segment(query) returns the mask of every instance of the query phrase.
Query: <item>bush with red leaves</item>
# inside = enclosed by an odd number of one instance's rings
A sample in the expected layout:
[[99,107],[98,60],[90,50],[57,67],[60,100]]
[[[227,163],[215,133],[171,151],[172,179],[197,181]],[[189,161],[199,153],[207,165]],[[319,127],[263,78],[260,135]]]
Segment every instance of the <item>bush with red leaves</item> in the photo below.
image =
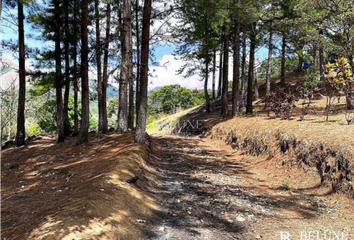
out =
[[354,84],[352,84],[348,86],[347,95],[347,109],[350,110],[354,109]]
[[265,103],[263,107],[264,110],[268,110],[268,117],[270,111],[274,112],[276,117],[282,117],[282,116],[287,119],[291,119],[291,109],[296,107],[295,102],[296,101],[298,101],[297,96],[296,98],[295,94],[291,93],[289,89],[282,88],[278,88],[275,92],[268,92],[266,95],[265,99]]

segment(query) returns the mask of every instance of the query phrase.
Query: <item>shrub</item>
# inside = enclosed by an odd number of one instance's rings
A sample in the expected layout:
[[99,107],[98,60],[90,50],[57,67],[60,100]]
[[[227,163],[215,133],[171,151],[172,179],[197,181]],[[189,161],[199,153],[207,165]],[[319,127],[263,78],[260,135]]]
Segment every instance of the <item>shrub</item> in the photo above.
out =
[[263,109],[268,109],[268,116],[270,111],[274,112],[276,117],[281,117],[283,113],[283,115],[286,119],[290,119],[291,117],[291,109],[296,107],[295,102],[295,101],[299,101],[298,100],[295,95],[291,93],[289,89],[282,88],[278,88],[275,92],[271,92],[267,93],[265,99],[265,103],[263,107]]
[[[333,97],[337,96],[342,89],[346,93],[346,97],[347,101],[346,108],[347,110],[351,108],[352,101],[352,97],[353,81],[351,77],[352,75],[348,61],[345,57],[337,60],[334,64],[328,63],[325,67],[325,84],[327,95],[327,99],[325,115],[325,121],[328,121],[328,117],[330,108],[333,102]],[[347,118],[347,112],[346,115]],[[347,120],[348,122],[348,117]]]
[[29,130],[29,134],[28,134],[29,136],[33,136],[41,134],[40,128],[38,124],[38,123],[35,124],[30,126],[28,130]]

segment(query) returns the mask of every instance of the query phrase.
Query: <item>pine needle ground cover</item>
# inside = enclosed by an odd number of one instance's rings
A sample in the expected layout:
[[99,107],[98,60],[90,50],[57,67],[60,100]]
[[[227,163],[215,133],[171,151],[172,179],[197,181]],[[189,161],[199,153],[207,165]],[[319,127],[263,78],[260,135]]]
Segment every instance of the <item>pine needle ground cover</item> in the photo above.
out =
[[[1,169],[2,227],[2,237],[8,239],[139,239],[146,234],[139,220],[152,221],[156,215],[157,208],[153,199],[142,187],[154,183],[147,180],[150,175],[150,170],[146,163],[148,156],[147,148],[133,142],[133,133],[117,134],[111,132],[109,135],[90,133],[90,143],[78,146],[74,146],[75,138],[67,138],[65,142],[56,145],[54,136],[49,135],[33,140],[28,141],[26,146],[18,148],[8,148],[2,151]],[[136,175],[140,177],[136,184],[129,184],[124,181]]]
[[268,118],[260,117],[240,117],[220,124],[212,128],[211,133],[211,138],[221,139],[235,148],[243,150],[248,154],[257,156],[262,155],[267,155],[278,160],[282,165],[287,164],[296,164],[300,166],[316,168],[321,177],[321,181],[332,184],[333,190],[339,190],[347,193],[353,198],[354,162],[354,130],[353,126],[343,125],[328,125],[321,123],[312,123],[301,121],[291,121],[276,119],[269,120]]

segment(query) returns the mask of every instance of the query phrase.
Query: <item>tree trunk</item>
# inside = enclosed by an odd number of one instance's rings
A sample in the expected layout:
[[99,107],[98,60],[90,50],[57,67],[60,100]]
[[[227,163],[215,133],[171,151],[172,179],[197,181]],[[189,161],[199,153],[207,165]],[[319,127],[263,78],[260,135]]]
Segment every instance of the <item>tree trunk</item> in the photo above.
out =
[[214,48],[213,51],[213,72],[212,87],[212,100],[215,100],[215,87],[216,71],[216,48]]
[[107,115],[107,98],[106,94],[107,90],[108,74],[108,54],[109,50],[110,32],[110,28],[111,8],[110,3],[107,3],[107,10],[106,31],[106,36],[104,50],[104,59],[103,68],[102,89],[102,125],[101,132],[103,133],[107,133],[108,128]]
[[[10,96],[9,107],[10,111],[8,113],[9,120],[8,123],[9,121],[8,132],[8,136],[7,140],[11,140],[11,135],[12,123],[13,113],[12,111],[15,99],[14,100],[15,92],[15,87],[14,83],[12,83],[10,89]],[[1,133],[1,137],[3,136]]]
[[316,45],[314,45],[313,54],[313,63],[315,67],[317,63],[317,59],[315,58],[317,58],[316,53],[317,53],[317,49]]
[[272,60],[272,52],[273,48],[272,41],[273,32],[271,28],[270,30],[269,37],[269,43],[268,60],[267,70],[266,79],[266,93],[268,93],[270,92],[271,80],[272,70],[271,72]]
[[129,129],[133,129],[134,125],[134,91],[133,74],[132,67],[133,69],[132,54],[132,31],[130,31],[129,38],[130,44],[129,42],[130,47],[129,64],[129,102],[128,121],[128,127]]
[[255,99],[253,100],[258,100],[259,98],[258,82],[257,81],[257,70],[255,66],[254,68],[254,97]]
[[228,70],[229,50],[229,34],[226,30],[225,32],[224,39],[224,50],[223,68],[223,72],[222,77],[223,75],[222,88],[222,94],[221,99],[222,97],[221,108],[221,118],[225,118],[227,116],[228,112]]
[[82,109],[80,129],[76,143],[78,145],[88,142],[89,119],[89,93],[88,70],[88,54],[89,50],[88,45],[88,0],[83,0],[82,3],[81,31],[81,43],[82,47],[81,56],[81,73],[82,103]]
[[239,92],[239,88],[240,66],[240,20],[239,16],[236,22],[234,32],[234,52],[233,56],[234,60],[233,65],[233,77],[232,98],[232,116],[234,117],[239,114],[239,108],[240,110],[239,101],[240,96]]
[[[137,66],[136,73],[137,71],[136,82],[136,114],[137,114],[139,103],[139,99],[140,95],[139,91],[140,85],[139,80],[140,82],[140,46],[139,27],[139,17],[138,12],[139,4],[139,0],[136,0],[135,10],[136,32],[136,42],[137,54],[136,52],[137,58]],[[137,124],[138,119],[136,117],[136,126]]]
[[55,20],[56,22],[55,27],[56,25],[55,32],[55,53],[56,75],[56,98],[57,112],[56,116],[57,120],[57,128],[56,141],[57,143],[65,141],[64,140],[64,122],[65,118],[64,117],[64,113],[62,95],[62,88],[61,55],[61,30],[60,11],[59,0],[55,0]]
[[97,74],[97,83],[98,103],[98,131],[102,132],[103,123],[103,119],[102,114],[103,108],[102,83],[101,62],[101,56],[100,35],[100,29],[99,24],[100,26],[99,15],[99,1],[95,0],[95,12],[96,42],[96,54]]
[[302,55],[299,54],[298,57],[298,62],[297,71],[300,72],[301,71],[304,60],[302,56]]
[[[246,113],[251,114],[253,113],[253,108],[252,104],[253,100],[253,89],[254,73],[254,63],[255,45],[255,38],[254,34],[251,34],[250,53],[249,58],[249,62],[248,81],[247,96],[247,100]],[[254,25],[256,24],[254,23],[253,23]]]
[[349,56],[349,63],[351,70],[352,72],[353,70],[354,63],[353,59],[354,53],[354,48],[349,55],[348,58]]
[[205,46],[205,53],[206,57],[205,66],[206,67],[205,72],[204,92],[205,97],[206,101],[205,106],[206,112],[210,112],[210,100],[208,92],[208,80],[209,70],[208,72],[209,64],[209,55],[208,57],[209,51],[208,46]]
[[23,4],[18,0],[18,23],[19,55],[19,96],[18,100],[17,123],[17,130],[15,142],[16,146],[20,146],[25,145],[25,103],[26,84],[25,73],[25,53],[24,30],[24,21]]
[[280,83],[281,87],[285,87],[285,47],[286,45],[285,32],[283,32],[282,41],[282,48],[281,65],[281,76]]
[[117,133],[127,132],[128,128],[128,102],[127,89],[129,80],[130,54],[131,49],[130,42],[130,38],[129,40],[131,29],[131,0],[123,0],[123,18],[122,41],[122,59],[120,76],[119,89],[119,101],[118,120],[118,124]]
[[142,30],[142,35],[141,58],[140,82],[140,90],[139,94],[140,96],[139,101],[139,105],[137,109],[137,124],[135,138],[135,142],[143,144],[145,143],[146,118],[147,106],[147,96],[148,74],[149,48],[149,44],[150,36],[149,37],[150,28],[151,6],[152,0],[145,0],[144,3],[143,17]]
[[244,31],[243,33],[242,46],[242,71],[241,76],[242,74],[241,81],[241,107],[245,107],[245,101],[246,103],[245,96],[245,90],[246,72],[246,53],[247,55],[246,48],[246,36]]
[[[69,96],[70,84],[70,75],[69,68],[70,70],[69,55],[69,21],[68,10],[66,10],[65,17],[65,43],[64,41],[65,49],[65,82],[64,103],[64,108],[63,113],[64,111],[64,136],[69,136],[71,132],[70,129],[70,125],[68,113]],[[65,0],[65,4],[69,5],[69,0]]]
[[[320,78],[321,82],[324,82],[323,69],[323,49],[322,44],[320,41],[319,56],[319,62],[320,74]],[[322,28],[319,32],[320,37],[321,41],[323,37],[323,32]]]
[[218,99],[221,95],[222,87],[222,81],[223,77],[222,79],[223,69],[223,41],[221,41],[220,52],[219,60],[220,58],[219,67],[219,77],[218,86],[217,97]]
[[[78,133],[79,129],[78,131],[78,79],[76,70],[75,70],[73,78],[74,94],[74,133]],[[77,69],[77,55],[78,54],[74,53],[74,69]],[[77,51],[75,45],[74,49],[75,53]],[[76,43],[75,44],[76,46]]]
[[[74,133],[78,133],[78,84],[77,65],[77,42],[75,42],[74,45],[73,53],[74,67],[73,81],[74,89]],[[74,32],[77,33],[78,31],[76,27],[77,25],[77,8],[76,1],[74,1],[74,24],[73,29],[74,27]]]

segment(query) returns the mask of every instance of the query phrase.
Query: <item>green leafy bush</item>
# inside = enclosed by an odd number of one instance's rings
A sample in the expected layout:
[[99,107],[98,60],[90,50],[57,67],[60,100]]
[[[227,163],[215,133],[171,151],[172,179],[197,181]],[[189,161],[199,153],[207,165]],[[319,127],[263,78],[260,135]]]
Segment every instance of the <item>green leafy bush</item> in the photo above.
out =
[[35,124],[30,126],[28,130],[29,130],[29,134],[27,135],[32,136],[33,136],[41,134],[40,128],[38,123]]
[[169,85],[165,86],[158,90],[152,91],[150,95],[150,103],[151,107],[156,109],[157,112],[163,112],[167,114],[173,113],[177,107],[188,108],[194,105],[193,96],[190,90],[180,86],[178,83],[174,85]]
[[320,82],[321,83],[319,78],[314,68],[312,67],[310,67],[304,71],[305,81],[302,85],[302,89],[307,92],[308,91],[309,91],[313,88],[319,86]]
[[[56,131],[57,127],[56,126],[56,100],[54,99],[49,99],[49,100],[42,103],[38,106],[37,110],[39,118],[37,122],[38,125],[43,131],[48,132]],[[71,128],[73,128],[74,124],[74,96],[70,94],[69,98],[68,111],[68,115]],[[90,113],[90,124],[89,131],[97,131],[98,129],[98,122]],[[78,99],[78,104],[79,122],[80,124],[81,115],[80,117],[81,111],[81,99]]]

